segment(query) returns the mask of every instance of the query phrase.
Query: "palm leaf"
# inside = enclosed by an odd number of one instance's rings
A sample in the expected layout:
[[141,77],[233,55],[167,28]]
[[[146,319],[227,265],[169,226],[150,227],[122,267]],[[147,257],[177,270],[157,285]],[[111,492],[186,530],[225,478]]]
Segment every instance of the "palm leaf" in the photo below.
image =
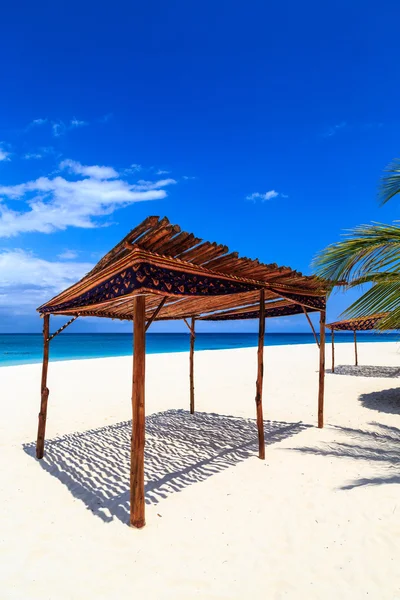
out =
[[381,205],[385,204],[390,200],[396,195],[400,193],[400,159],[396,159],[386,168],[385,173],[386,173],[382,178],[380,187],[379,192],[379,196]]
[[373,272],[353,280],[348,284],[348,288],[352,288],[360,286],[365,284],[372,283],[398,283],[400,291],[400,273],[396,272]]
[[388,268],[392,273],[400,272],[400,225],[388,225],[376,223],[372,225],[363,225],[356,227],[345,234],[346,239],[333,244],[318,253],[313,262],[314,270],[318,276],[335,284],[345,281],[351,284],[373,272],[381,272]]
[[374,314],[385,313],[390,313],[377,324],[377,328],[383,330],[400,328],[400,275],[395,281],[394,277],[391,282],[381,282],[374,285],[351,305],[343,314],[347,318],[355,318],[366,317]]

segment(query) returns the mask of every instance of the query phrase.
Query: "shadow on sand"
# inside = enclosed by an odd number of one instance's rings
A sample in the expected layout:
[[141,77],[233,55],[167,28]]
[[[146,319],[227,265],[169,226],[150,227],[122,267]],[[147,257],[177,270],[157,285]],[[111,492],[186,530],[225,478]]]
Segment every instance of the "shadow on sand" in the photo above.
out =
[[365,478],[360,478],[340,488],[343,490],[347,490],[368,485],[400,484],[400,429],[393,426],[375,423],[369,424],[374,426],[375,430],[365,430],[342,427],[336,427],[337,430],[347,436],[347,442],[335,442],[322,448],[302,447],[294,450],[310,454],[342,458],[350,458],[354,460],[380,463],[385,468],[385,472],[380,476]]
[[400,388],[392,388],[390,389],[367,393],[360,395],[359,399],[362,405],[366,408],[385,413],[396,414],[400,414]]
[[[146,417],[145,478],[145,499],[147,504],[155,504],[168,496],[245,460],[258,453],[257,429],[255,420],[205,413],[192,414],[183,410],[169,410]],[[46,441],[44,458],[37,463],[61,482],[96,515],[107,523],[116,518],[127,524],[129,517],[129,485],[131,420],[112,425],[79,433],[74,433]],[[275,443],[294,435],[310,426],[301,423],[265,422],[265,437],[267,445]],[[30,456],[35,457],[35,443],[29,443],[22,446]]]
[[[342,375],[364,377],[387,378],[395,378],[400,377],[400,368],[392,366],[383,366],[361,365],[357,366],[353,365],[339,365],[335,367],[334,375]],[[332,370],[327,368],[326,372],[332,374]]]

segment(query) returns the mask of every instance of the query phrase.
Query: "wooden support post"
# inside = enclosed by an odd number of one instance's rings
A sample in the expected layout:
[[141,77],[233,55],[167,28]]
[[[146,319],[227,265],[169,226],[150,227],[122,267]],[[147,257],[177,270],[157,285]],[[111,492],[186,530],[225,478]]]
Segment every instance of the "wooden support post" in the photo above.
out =
[[44,341],[43,360],[42,368],[41,389],[41,398],[40,411],[38,421],[38,428],[36,448],[36,455],[38,459],[42,459],[44,455],[44,449],[45,433],[47,413],[47,406],[49,393],[49,389],[47,387],[47,378],[49,355],[49,345],[50,317],[49,313],[44,315],[43,334]]
[[130,489],[130,526],[138,528],[142,528],[145,524],[144,471],[145,422],[145,296],[135,296],[134,301],[134,346],[133,369],[132,402],[132,427],[131,450]]
[[319,342],[314,328],[311,320],[304,306],[302,304],[301,306],[303,311],[308,321],[313,333],[315,341],[319,349]]
[[354,330],[354,337],[355,355],[355,366],[358,366],[358,360],[357,343],[356,330]]
[[323,429],[324,423],[324,394],[325,372],[325,335],[326,315],[326,311],[320,311],[320,351],[319,374],[319,380],[318,403],[318,427]]
[[334,337],[334,328],[332,328],[331,331],[332,352],[332,373],[336,372],[335,371],[335,356]]
[[194,394],[194,355],[195,333],[195,317],[192,317],[191,322],[190,346],[190,414],[194,414],[195,407]]
[[263,408],[262,404],[263,386],[263,372],[264,368],[263,359],[264,346],[265,326],[265,294],[264,290],[260,290],[260,297],[259,320],[258,355],[258,367],[256,387],[256,399],[257,423],[259,447],[259,459],[265,459],[264,425],[263,420]]

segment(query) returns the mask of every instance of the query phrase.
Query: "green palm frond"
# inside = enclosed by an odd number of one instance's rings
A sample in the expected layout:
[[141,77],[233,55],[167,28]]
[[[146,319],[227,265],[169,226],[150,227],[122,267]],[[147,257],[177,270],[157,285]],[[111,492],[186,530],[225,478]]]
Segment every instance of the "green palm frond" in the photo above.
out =
[[386,330],[391,330],[400,329],[400,306],[391,311],[391,313],[386,317],[377,323],[376,328],[382,331]]
[[393,273],[400,272],[400,226],[395,224],[389,225],[376,223],[371,225],[363,225],[356,227],[345,234],[345,239],[329,246],[317,254],[312,264],[317,275],[336,284],[344,281],[348,283],[358,285],[357,281],[369,275],[373,272],[381,272],[387,268]]
[[385,175],[382,177],[379,192],[379,196],[381,205],[385,204],[390,200],[396,195],[400,193],[400,159],[396,159],[385,169]]
[[357,287],[369,283],[398,283],[400,291],[400,272],[390,272],[373,272],[353,280],[348,285],[347,289]]
[[353,318],[366,317],[374,314],[385,313],[389,315],[377,323],[377,328],[383,330],[400,328],[400,275],[396,278],[392,278],[391,282],[381,282],[374,285],[351,305],[343,314],[347,318]]

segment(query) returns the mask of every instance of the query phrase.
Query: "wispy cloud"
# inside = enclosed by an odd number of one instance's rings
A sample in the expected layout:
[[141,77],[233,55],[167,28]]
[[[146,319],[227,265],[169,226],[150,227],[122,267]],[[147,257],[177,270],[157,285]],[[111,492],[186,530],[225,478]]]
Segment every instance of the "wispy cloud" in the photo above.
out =
[[5,150],[4,149],[0,143],[0,162],[5,161],[10,161],[10,152],[9,152]]
[[287,197],[286,195],[280,194],[274,190],[271,190],[264,193],[255,192],[247,196],[246,195],[246,200],[256,201],[257,200],[261,200],[262,202],[270,200],[277,197],[281,195],[283,197]]
[[76,258],[77,258],[78,254],[76,251],[68,249],[66,249],[66,250],[59,254],[58,257],[59,259],[64,260],[72,260]]
[[46,261],[23,249],[0,251],[0,308],[8,308],[11,313],[27,314],[50,297],[54,295],[80,278],[92,268],[91,263],[79,262]]
[[39,153],[25,153],[27,154],[23,155],[23,158],[27,160],[39,159],[43,158],[43,155]]
[[197,178],[194,176],[189,176],[183,175],[182,179],[183,178],[185,180],[194,180]]
[[344,121],[341,122],[328,128],[323,135],[323,137],[329,138],[335,135],[340,131],[347,127],[347,123]]
[[67,128],[64,122],[60,121],[55,121],[57,122],[52,122],[51,126],[53,135],[55,137],[59,137],[63,135],[64,135],[67,130]]
[[47,118],[39,118],[35,119],[28,124],[26,131],[28,131],[33,128],[45,126],[49,126],[54,137],[59,137],[65,134],[67,131],[88,125],[88,122],[74,117],[67,121],[60,119],[51,119]]
[[73,128],[81,127],[89,124],[85,121],[83,120],[80,120],[74,117],[72,120],[71,118],[70,125]]
[[156,170],[156,175],[163,175],[170,174],[170,171],[166,170],[158,170],[157,172]]
[[29,123],[28,128],[40,126],[44,125],[48,123],[48,119],[46,118],[38,118],[33,120]]
[[[177,182],[172,179],[164,179],[156,181],[141,180],[134,184],[128,183],[113,168],[96,165],[86,166],[76,161],[66,160],[59,165],[62,170],[69,169],[75,176],[74,181],[61,176],[51,177],[40,177],[35,180],[11,186],[0,186],[0,237],[11,237],[21,233],[32,232],[49,233],[69,227],[86,228],[93,228],[105,225],[101,217],[109,216],[118,209],[137,202],[164,199],[167,194],[165,188]],[[13,210],[8,203],[13,200],[24,201],[23,209]]]
[[144,180],[140,180],[134,185],[134,189],[142,191],[158,189],[170,185],[177,184],[176,180],[169,178],[170,179],[165,179],[154,182]]
[[99,121],[102,123],[108,123],[113,117],[113,113],[108,113],[100,117]]
[[86,166],[76,161],[68,159],[61,162],[59,166],[61,170],[65,169],[77,175],[80,175],[90,177],[101,180],[113,179],[118,178],[119,174],[115,169],[111,167],[94,165],[92,166]]

